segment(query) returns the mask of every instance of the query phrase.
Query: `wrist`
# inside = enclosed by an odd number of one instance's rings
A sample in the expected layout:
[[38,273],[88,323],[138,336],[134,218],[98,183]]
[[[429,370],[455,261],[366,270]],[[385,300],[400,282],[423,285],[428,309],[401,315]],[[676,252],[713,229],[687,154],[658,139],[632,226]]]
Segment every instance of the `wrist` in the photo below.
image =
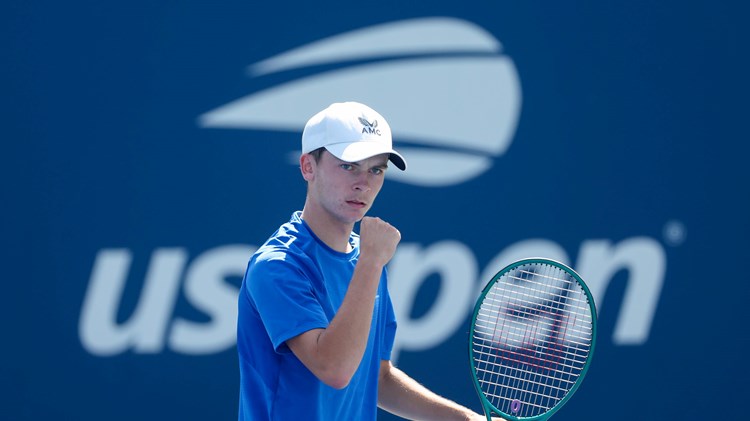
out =
[[355,267],[355,270],[366,273],[377,274],[378,278],[384,265],[378,263],[375,259],[371,259],[365,256],[360,256],[360,257]]

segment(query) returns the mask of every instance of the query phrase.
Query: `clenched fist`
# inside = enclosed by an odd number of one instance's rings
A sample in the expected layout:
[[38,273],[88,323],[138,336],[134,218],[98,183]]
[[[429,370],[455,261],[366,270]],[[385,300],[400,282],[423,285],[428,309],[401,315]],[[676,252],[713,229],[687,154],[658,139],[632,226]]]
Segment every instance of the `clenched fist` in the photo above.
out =
[[360,261],[367,261],[380,266],[385,266],[395,254],[396,248],[401,238],[400,232],[393,226],[377,217],[364,217],[360,224]]

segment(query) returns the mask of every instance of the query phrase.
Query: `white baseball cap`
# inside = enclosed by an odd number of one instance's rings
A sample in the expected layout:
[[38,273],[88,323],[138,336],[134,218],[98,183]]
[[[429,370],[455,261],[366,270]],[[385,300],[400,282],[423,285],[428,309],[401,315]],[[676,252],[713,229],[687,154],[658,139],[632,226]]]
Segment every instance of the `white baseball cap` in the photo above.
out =
[[355,102],[345,102],[332,104],[308,120],[302,135],[302,153],[308,153],[324,146],[333,155],[346,162],[357,162],[379,154],[388,153],[390,161],[401,170],[406,170],[406,163],[402,156],[392,148],[392,136],[390,127],[384,118],[378,113],[366,105]]

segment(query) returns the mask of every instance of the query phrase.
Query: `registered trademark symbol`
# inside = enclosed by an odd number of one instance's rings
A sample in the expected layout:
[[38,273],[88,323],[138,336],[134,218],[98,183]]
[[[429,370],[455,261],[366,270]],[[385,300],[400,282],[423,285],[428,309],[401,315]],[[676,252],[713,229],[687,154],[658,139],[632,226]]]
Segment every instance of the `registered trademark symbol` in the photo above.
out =
[[663,236],[666,243],[671,246],[678,246],[682,244],[686,241],[687,234],[687,230],[685,226],[682,222],[675,220],[669,220],[665,225],[663,229]]

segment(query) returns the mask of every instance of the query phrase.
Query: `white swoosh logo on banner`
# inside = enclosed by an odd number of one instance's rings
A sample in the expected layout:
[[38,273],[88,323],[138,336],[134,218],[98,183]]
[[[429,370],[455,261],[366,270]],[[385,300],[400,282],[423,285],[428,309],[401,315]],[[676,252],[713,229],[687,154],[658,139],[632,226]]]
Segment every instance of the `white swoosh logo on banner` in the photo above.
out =
[[313,65],[376,58],[380,61],[355,64],[277,85],[234,101],[201,115],[198,120],[201,127],[270,130],[300,133],[308,118],[331,103],[350,100],[366,103],[383,114],[393,129],[395,147],[406,156],[410,166],[407,172],[389,171],[389,179],[424,186],[441,186],[457,184],[477,176],[491,167],[495,157],[502,155],[511,143],[520,113],[521,91],[513,60],[500,54],[500,43],[486,31],[466,21],[444,18],[426,18],[379,25],[331,37],[281,54],[250,66],[248,71],[254,76]]

